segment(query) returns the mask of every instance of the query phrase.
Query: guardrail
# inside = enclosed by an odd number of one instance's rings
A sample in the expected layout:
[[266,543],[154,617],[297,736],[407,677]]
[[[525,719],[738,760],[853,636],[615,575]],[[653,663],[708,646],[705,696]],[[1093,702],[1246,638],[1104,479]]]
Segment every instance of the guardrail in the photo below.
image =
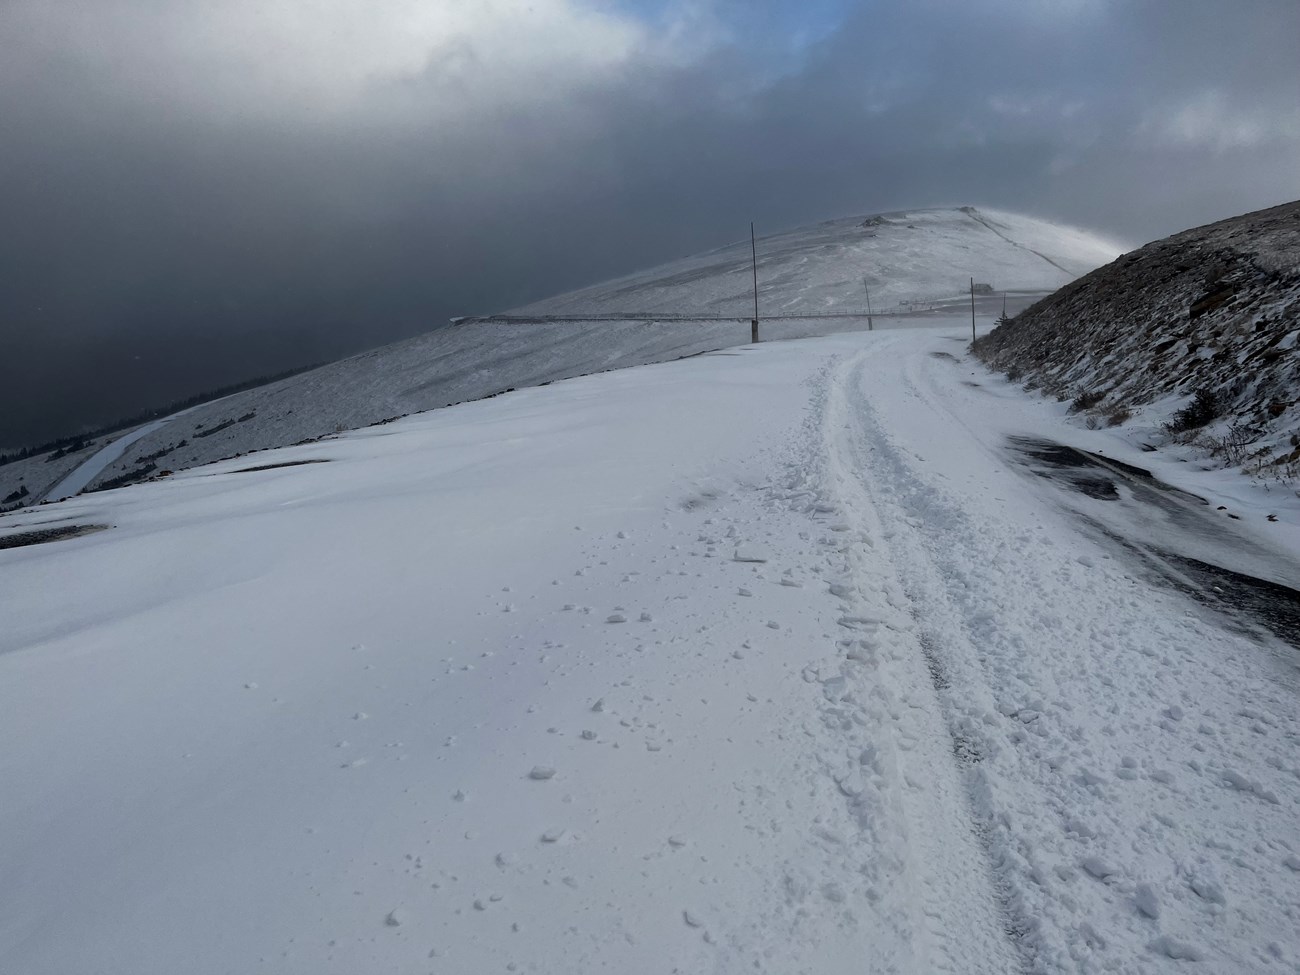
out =
[[[526,324],[563,322],[637,321],[650,322],[751,322],[751,315],[688,315],[672,313],[620,313],[615,314],[556,315],[505,315],[463,316],[450,319],[452,325],[491,323]],[[846,319],[867,320],[869,316],[865,313],[829,312],[818,314],[763,315],[761,321]]]

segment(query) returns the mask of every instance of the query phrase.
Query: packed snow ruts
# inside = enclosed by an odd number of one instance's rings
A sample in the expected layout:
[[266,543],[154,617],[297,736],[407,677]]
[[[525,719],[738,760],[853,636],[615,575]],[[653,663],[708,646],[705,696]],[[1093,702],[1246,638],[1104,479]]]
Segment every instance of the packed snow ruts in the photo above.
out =
[[[829,337],[559,383],[267,455],[268,464],[324,457],[332,461],[217,478],[239,461],[37,511],[114,524],[114,532],[0,552],[0,711],[13,801],[0,806],[0,955],[17,971],[80,971],[126,956],[136,972],[417,970],[600,970],[1072,972],[1150,971],[1198,957],[1209,971],[1294,968],[1299,864],[1296,667],[1282,651],[1149,578],[1122,548],[1080,529],[1077,511],[1114,518],[1118,506],[1016,471],[1006,438],[1028,435],[1149,467],[1154,477],[1215,500],[1215,486],[982,372],[978,388],[957,381],[979,367],[932,357],[968,326],[957,320],[945,328]],[[1294,505],[1277,523],[1220,522],[1262,552],[1295,524]]]

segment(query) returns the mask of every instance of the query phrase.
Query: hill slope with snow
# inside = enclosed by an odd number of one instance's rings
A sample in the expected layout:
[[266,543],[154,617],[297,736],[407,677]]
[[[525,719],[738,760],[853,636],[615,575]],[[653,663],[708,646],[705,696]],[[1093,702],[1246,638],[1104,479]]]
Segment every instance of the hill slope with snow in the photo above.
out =
[[[1142,433],[1155,443],[1171,439],[1159,427],[1170,422],[1178,439],[1195,441],[1231,466],[1243,466],[1262,475],[1300,480],[1300,201],[1178,233],[1134,251],[1059,290],[978,341],[976,351],[991,367],[1022,373],[1045,390],[1092,403],[1091,410],[1123,420],[1125,413],[1142,413]],[[1191,413],[1175,414],[1196,403]]]
[[[1002,211],[962,207],[903,211],[837,220],[758,239],[759,315],[806,314],[865,311],[865,287],[869,287],[877,312],[967,293],[970,276],[998,291],[1052,291],[1114,258],[1121,248],[1090,233]],[[752,314],[751,248],[748,239],[716,250],[525,306],[517,313],[547,315],[685,312],[748,316]]]
[[[177,471],[255,451],[297,443],[431,409],[571,377],[681,357],[748,342],[751,282],[747,242],[530,306],[514,320],[479,320],[441,329],[206,404],[156,425],[100,469],[74,471],[39,456],[0,468],[0,499],[26,486],[24,503],[63,496],[88,482],[89,490],[143,480],[161,471]],[[1115,256],[1118,248],[1088,234],[1027,217],[965,208],[887,214],[833,222],[759,239],[759,285],[764,339],[802,337],[864,327],[857,319],[766,320],[771,315],[860,313],[865,310],[864,275],[870,279],[876,310],[897,311],[900,302],[930,303],[965,293],[970,277],[1014,293],[1012,305],[1056,288]],[[742,320],[671,321],[680,315],[738,315]],[[612,314],[639,316],[615,322],[580,318]],[[981,310],[990,315],[1000,310],[1000,299]],[[566,321],[543,320],[548,316],[570,316]]]

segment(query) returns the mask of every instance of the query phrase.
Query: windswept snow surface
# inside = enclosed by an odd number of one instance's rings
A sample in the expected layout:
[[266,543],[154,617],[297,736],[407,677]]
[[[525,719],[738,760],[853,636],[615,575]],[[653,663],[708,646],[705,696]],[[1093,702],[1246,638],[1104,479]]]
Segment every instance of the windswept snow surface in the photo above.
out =
[[[147,462],[168,470],[181,470],[259,450],[285,446],[419,412],[582,375],[670,360],[749,342],[749,322],[689,322],[633,320],[518,323],[486,322],[444,328],[186,410],[184,419],[158,427],[133,440],[126,451],[100,468],[87,486],[92,490],[107,480],[138,471]],[[764,338],[791,338],[861,328],[857,320],[814,319],[763,324]],[[879,318],[878,326],[897,327],[927,322],[920,318]],[[0,493],[13,489],[6,465],[0,467]],[[29,475],[39,463],[14,471]]]
[[[440,329],[196,407],[184,420],[143,435],[87,485],[90,489],[152,474],[155,469],[181,470],[259,450],[281,447],[410,414],[595,372],[665,361],[749,342],[752,307],[749,241],[528,307],[522,321],[481,320]],[[758,247],[763,340],[823,335],[862,328],[861,320],[815,316],[865,313],[864,277],[870,281],[877,327],[908,327],[928,320],[880,315],[907,301],[906,309],[924,309],[967,291],[970,276],[1010,294],[1010,311],[1115,258],[1121,248],[1089,234],[1028,217],[971,208],[896,212],[873,218],[841,220],[762,238]],[[35,496],[58,479],[58,472],[38,460],[0,467],[0,498],[17,489],[20,477]],[[1001,301],[990,297],[980,312],[983,318],[999,314]],[[562,321],[528,321],[528,316],[568,316]],[[740,316],[743,320],[712,321],[717,316]],[[782,320],[772,316],[793,314],[806,317]],[[598,320],[607,314],[626,320]]]
[[[1211,972],[1294,972],[1300,964],[1300,674],[1294,649],[1167,586],[1082,517],[1105,525],[1111,501],[1074,497],[1009,460],[1006,434],[1070,439],[1090,450],[1123,448],[969,364],[957,321],[952,328],[858,334],[752,347],[559,383],[5,517],[0,534],[71,522],[112,525],[94,536],[0,551],[0,777],[0,970],[25,973],[686,972],[856,973],[1161,972],[1193,960]],[[1236,526],[1272,566],[1294,566],[1295,505],[1275,524]]]
[[[866,312],[865,286],[869,286],[875,311],[967,294],[971,276],[998,291],[1051,291],[1114,259],[1125,248],[1084,231],[1020,215],[985,208],[961,207],[922,209],[835,220],[759,238],[757,248],[760,313],[764,315]],[[640,312],[707,313],[750,316],[752,308],[751,243],[747,239],[725,247],[535,303],[518,310],[520,314],[557,315]]]

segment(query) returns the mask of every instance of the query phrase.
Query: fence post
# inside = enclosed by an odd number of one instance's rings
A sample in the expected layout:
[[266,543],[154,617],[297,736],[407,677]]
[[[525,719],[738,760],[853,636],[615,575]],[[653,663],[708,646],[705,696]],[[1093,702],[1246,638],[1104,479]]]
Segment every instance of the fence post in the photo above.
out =
[[972,344],[976,339],[975,299],[973,276],[970,280],[970,294],[971,308],[972,330]]
[[751,221],[751,248],[753,280],[754,313],[751,323],[751,342],[757,345],[759,339],[758,299],[756,265],[756,247],[753,221]]

